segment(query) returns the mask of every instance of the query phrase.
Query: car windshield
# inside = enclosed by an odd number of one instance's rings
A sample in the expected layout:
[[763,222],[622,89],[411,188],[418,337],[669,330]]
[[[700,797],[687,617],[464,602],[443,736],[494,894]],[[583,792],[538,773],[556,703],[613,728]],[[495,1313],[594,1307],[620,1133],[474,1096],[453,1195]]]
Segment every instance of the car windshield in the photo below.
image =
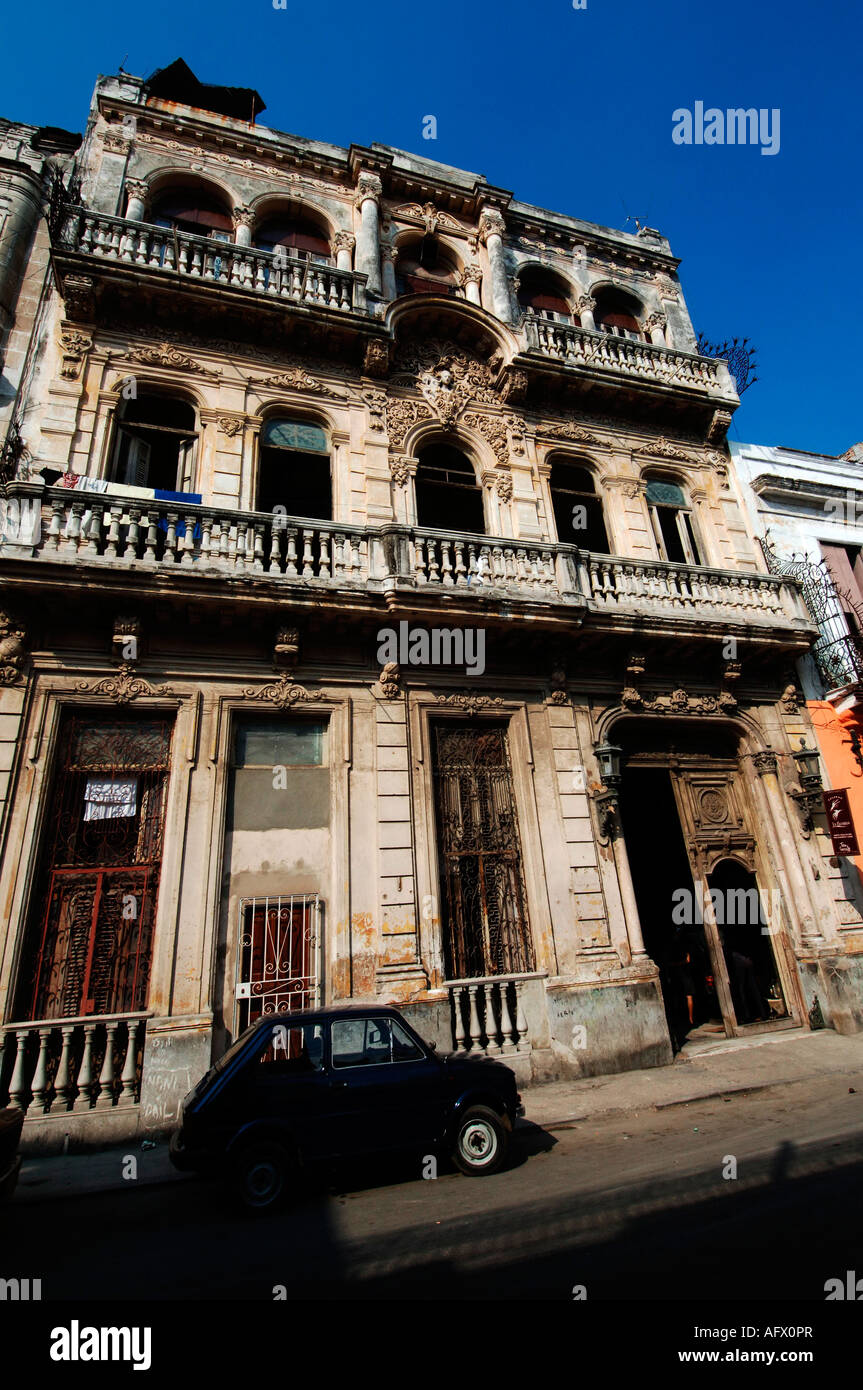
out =
[[234,1042],[214,1065],[214,1071],[221,1072],[245,1045],[260,1026],[259,1021],[248,1027]]

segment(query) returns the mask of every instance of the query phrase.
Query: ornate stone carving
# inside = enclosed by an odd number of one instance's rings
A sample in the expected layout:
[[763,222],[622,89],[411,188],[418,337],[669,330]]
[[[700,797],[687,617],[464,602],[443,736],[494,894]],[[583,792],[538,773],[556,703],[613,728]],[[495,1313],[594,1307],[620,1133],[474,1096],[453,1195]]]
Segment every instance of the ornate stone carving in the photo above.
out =
[[487,707],[502,708],[504,704],[503,698],[479,695],[471,691],[461,693],[454,693],[447,695],[439,694],[436,698],[437,704],[458,708],[471,717]]
[[369,416],[370,430],[375,433],[386,434],[386,415],[387,399],[386,392],[377,388],[365,388],[361,394],[369,409]]
[[80,275],[67,275],[64,280],[62,292],[67,311],[71,318],[88,322],[93,319],[95,310],[95,285],[92,277]]
[[667,315],[660,311],[654,311],[648,315],[645,324],[648,330],[656,327],[665,330],[667,326]]
[[17,683],[22,676],[26,665],[28,655],[26,647],[26,629],[14,616],[3,610],[0,614],[0,686],[9,686]]
[[493,235],[504,236],[506,231],[505,221],[501,213],[495,209],[484,209],[480,217],[479,224],[479,236],[483,244],[487,244],[488,238]]
[[502,502],[508,503],[512,500],[513,492],[513,481],[510,473],[498,473],[495,478],[495,485],[498,496]]
[[752,755],[753,765],[758,776],[764,776],[765,774],[777,772],[777,753],[773,750],[760,750]]
[[386,663],[382,670],[379,683],[379,687],[383,698],[390,700],[398,698],[401,694],[400,684],[401,675],[400,668],[396,662]]
[[302,701],[320,701],[323,697],[323,691],[309,692],[303,686],[294,683],[289,672],[283,671],[277,682],[270,683],[257,690],[251,687],[244,688],[242,694],[243,699],[268,701],[282,710]]
[[798,692],[796,688],[793,684],[789,684],[784,690],[780,699],[779,704],[785,714],[795,714],[799,713]]
[[724,440],[732,418],[732,411],[717,409],[714,413],[707,434],[708,441],[712,443]]
[[499,392],[501,400],[507,403],[519,403],[525,400],[528,391],[529,381],[527,372],[523,370],[510,368],[506,373]]
[[403,205],[394,210],[393,217],[398,220],[423,223],[427,235],[433,235],[439,228],[463,234],[465,230],[462,224],[449,214],[439,209],[431,201],[424,204],[412,203]]
[[333,239],[333,248],[336,253],[346,250],[353,252],[356,242],[356,238],[354,234],[343,230],[336,233]]
[[140,344],[130,347],[121,357],[150,366],[156,366],[192,372],[216,378],[220,374],[205,367],[167,341],[155,346]]
[[369,199],[379,202],[382,192],[382,183],[379,176],[369,171],[361,171],[358,178],[355,200],[356,206],[361,207],[362,203]]
[[114,621],[111,643],[113,653],[117,660],[132,669],[140,658],[140,650],[143,634],[142,624],[138,616],[117,616]]
[[500,465],[509,466],[509,447],[506,422],[502,417],[483,414],[478,412],[469,412],[464,417],[465,425],[481,434],[491,447]]
[[481,267],[474,265],[467,265],[462,270],[459,277],[459,283],[463,288],[469,283],[475,283],[479,284],[482,280],[483,276]]
[[590,294],[583,294],[576,300],[576,309],[579,315],[586,312],[594,313],[596,306],[597,300]]
[[130,198],[136,198],[146,204],[149,197],[149,186],[146,180],[133,178],[126,178],[124,181],[124,190]]
[[512,452],[517,455],[522,455],[525,453],[523,424],[520,418],[514,414],[508,414],[505,418],[505,423],[509,433]]
[[394,483],[399,487],[403,487],[408,484],[411,474],[411,459],[403,457],[390,457],[389,462],[389,466]]
[[248,378],[249,385],[308,392],[339,400],[347,400],[347,394],[344,390],[327,385],[299,366],[293,366],[263,378]]
[[155,687],[143,678],[133,676],[131,668],[125,664],[116,676],[107,677],[95,682],[84,680],[76,682],[76,689],[82,693],[108,696],[118,704],[126,704],[141,696],[166,696],[172,694],[171,687],[166,685]]
[[244,429],[244,417],[238,416],[221,415],[217,421],[217,426],[218,432],[227,436],[232,439]]
[[86,355],[92,348],[93,344],[92,335],[62,323],[59,338],[61,354],[60,376],[67,380],[78,380]]
[[126,128],[121,125],[110,125],[102,134],[103,145],[106,150],[122,154],[128,154],[132,142],[131,137]]
[[666,437],[661,437],[656,440],[644,444],[640,444],[637,449],[638,453],[648,455],[652,457],[659,457],[693,464],[698,462],[693,456],[672,443]]
[[389,344],[379,339],[370,339],[365,346],[363,368],[365,374],[374,378],[382,378],[387,375],[389,368]]
[[392,449],[399,450],[403,448],[407,433],[418,421],[431,418],[431,411],[426,405],[413,399],[389,398],[386,405],[386,420],[390,446]]
[[275,669],[287,672],[293,672],[299,658],[299,630],[295,627],[282,627],[277,632],[274,646],[273,661]]
[[547,436],[593,445],[602,444],[599,439],[582,425],[570,420],[566,420],[551,424],[543,423],[540,427],[540,433]]
[[253,210],[247,206],[235,206],[232,211],[232,220],[235,228],[244,227],[252,228],[256,220],[256,216]]
[[737,703],[728,691],[723,691],[718,696],[708,695],[692,696],[683,687],[678,687],[669,694],[644,693],[628,683],[621,692],[620,703],[630,710],[643,710],[650,713],[679,715],[686,714],[729,714],[736,708]]

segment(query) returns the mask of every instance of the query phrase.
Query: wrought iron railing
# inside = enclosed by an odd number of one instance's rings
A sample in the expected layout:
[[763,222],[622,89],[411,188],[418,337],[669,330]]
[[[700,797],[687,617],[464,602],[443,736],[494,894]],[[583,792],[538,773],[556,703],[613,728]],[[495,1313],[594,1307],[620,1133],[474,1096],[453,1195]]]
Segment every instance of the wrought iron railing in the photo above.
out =
[[781,556],[767,536],[760,541],[769,572],[783,578],[791,578],[800,585],[805,604],[820,634],[811,651],[826,691],[863,683],[863,635],[851,629],[853,623],[863,630],[863,614],[851,596],[839,589],[824,560],[816,561],[803,555]]

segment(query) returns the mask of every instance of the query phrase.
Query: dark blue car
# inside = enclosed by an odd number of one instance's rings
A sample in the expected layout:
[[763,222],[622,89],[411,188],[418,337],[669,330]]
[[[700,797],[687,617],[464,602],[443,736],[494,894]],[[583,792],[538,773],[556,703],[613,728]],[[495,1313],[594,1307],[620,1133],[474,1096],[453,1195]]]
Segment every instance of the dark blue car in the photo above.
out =
[[181,1128],[171,1137],[171,1160],[180,1169],[219,1173],[229,1180],[245,1207],[259,1211],[276,1206],[289,1193],[304,1167],[391,1152],[449,1153],[462,1172],[472,1175],[495,1173],[504,1164],[513,1123],[522,1110],[514,1072],[495,1061],[436,1055],[394,1008],[350,1006],[309,1012],[268,1016],[245,1031],[184,1100]]

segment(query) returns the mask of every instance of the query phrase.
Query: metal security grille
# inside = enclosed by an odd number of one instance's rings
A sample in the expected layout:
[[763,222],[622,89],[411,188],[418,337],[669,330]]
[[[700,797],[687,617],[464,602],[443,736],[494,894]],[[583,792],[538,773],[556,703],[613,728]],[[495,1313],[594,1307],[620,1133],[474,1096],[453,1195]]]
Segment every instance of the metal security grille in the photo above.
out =
[[449,980],[533,971],[533,955],[526,910],[520,847],[506,732],[504,726],[447,724],[434,727],[434,770],[444,924],[445,969]]
[[53,1018],[136,1012],[146,1008],[154,918],[162,853],[166,789],[170,757],[171,721],[128,717],[98,723],[95,716],[69,715],[61,731],[53,793],[51,822],[46,836],[37,922],[20,992],[24,1018]]
[[242,900],[240,904],[240,935],[237,965],[235,1035],[263,1016],[283,1012],[315,1009],[320,1003],[320,959],[322,906],[319,896],[315,895],[281,896]]

